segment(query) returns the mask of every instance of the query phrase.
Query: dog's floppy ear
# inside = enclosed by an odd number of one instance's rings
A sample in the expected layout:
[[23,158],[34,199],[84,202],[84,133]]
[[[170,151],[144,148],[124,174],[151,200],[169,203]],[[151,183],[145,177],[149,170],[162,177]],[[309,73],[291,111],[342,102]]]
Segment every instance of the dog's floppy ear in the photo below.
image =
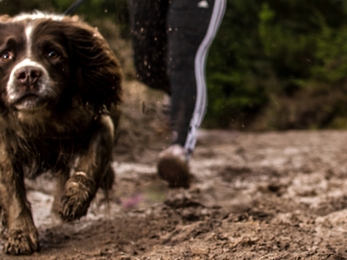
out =
[[67,23],[63,33],[66,35],[72,56],[72,66],[77,69],[75,77],[76,77],[77,90],[83,103],[97,113],[102,113],[106,108],[109,109],[112,103],[116,104],[120,102],[121,96],[121,70],[119,64],[107,43],[97,30],[84,23],[79,21],[76,17],[71,18],[67,18],[63,20]]

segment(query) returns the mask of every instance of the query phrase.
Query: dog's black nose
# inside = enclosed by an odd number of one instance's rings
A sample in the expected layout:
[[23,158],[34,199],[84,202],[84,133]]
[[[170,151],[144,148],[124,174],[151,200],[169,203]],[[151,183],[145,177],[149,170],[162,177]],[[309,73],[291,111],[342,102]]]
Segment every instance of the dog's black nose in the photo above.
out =
[[14,75],[17,80],[23,84],[24,84],[29,86],[35,84],[37,81],[42,75],[43,74],[41,69],[33,66],[26,66],[28,67],[23,67],[17,70]]

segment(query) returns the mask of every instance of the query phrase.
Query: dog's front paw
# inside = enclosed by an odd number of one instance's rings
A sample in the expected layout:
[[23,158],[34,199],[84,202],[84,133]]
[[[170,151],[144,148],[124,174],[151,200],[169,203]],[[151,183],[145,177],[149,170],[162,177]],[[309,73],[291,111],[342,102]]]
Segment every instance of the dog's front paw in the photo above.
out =
[[96,185],[94,181],[86,176],[83,172],[77,173],[68,180],[65,186],[65,190],[61,200],[61,209],[59,212],[62,220],[66,222],[71,221],[78,219],[87,214],[87,212],[89,205],[95,194]]
[[7,237],[7,242],[4,244],[3,251],[8,254],[15,255],[28,255],[36,251],[38,251],[39,247],[38,238],[38,234],[36,230],[30,231],[26,231],[18,229],[14,229],[16,230],[9,230]]

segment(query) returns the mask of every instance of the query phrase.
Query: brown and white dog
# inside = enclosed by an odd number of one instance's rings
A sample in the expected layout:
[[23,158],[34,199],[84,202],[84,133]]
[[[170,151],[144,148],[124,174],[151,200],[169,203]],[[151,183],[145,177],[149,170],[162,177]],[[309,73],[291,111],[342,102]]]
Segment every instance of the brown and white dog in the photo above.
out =
[[37,12],[33,14],[22,14],[14,17],[0,16],[0,204],[5,217],[7,229],[7,240],[4,245],[4,252],[11,254],[28,254],[38,250],[38,233],[33,221],[30,205],[26,197],[24,177],[34,177],[45,171],[51,171],[59,175],[58,189],[53,208],[65,222],[78,219],[86,214],[90,203],[99,187],[103,185],[106,179],[113,180],[113,172],[110,166],[113,143],[113,124],[107,112],[110,107],[120,102],[121,88],[121,72],[117,61],[105,40],[96,30],[75,17],[68,17]]

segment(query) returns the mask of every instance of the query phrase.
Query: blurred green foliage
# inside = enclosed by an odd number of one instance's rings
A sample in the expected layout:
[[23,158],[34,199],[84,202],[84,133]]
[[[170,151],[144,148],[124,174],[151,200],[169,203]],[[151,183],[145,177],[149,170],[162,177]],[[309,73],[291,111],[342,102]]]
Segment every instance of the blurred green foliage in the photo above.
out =
[[207,65],[207,76],[209,92],[209,107],[205,122],[210,127],[218,126],[264,130],[275,129],[332,128],[347,128],[347,122],[347,22],[347,2],[342,0],[261,0],[257,1],[247,0],[228,0],[228,6],[226,14],[218,35],[211,49]]
[[[347,1],[341,0],[227,0],[227,8],[223,22],[210,50],[206,67],[209,98],[209,107],[204,123],[204,127],[224,127],[237,129],[272,130],[315,128],[347,128]],[[76,12],[95,25],[103,21],[106,38],[112,38],[113,31],[118,30],[115,36],[120,37],[130,46],[129,37],[129,20],[127,0],[89,0]],[[13,14],[36,9],[52,12],[63,12],[75,1],[71,0],[32,0],[28,1],[18,0],[0,0],[0,13]],[[132,55],[123,57],[124,61]]]

